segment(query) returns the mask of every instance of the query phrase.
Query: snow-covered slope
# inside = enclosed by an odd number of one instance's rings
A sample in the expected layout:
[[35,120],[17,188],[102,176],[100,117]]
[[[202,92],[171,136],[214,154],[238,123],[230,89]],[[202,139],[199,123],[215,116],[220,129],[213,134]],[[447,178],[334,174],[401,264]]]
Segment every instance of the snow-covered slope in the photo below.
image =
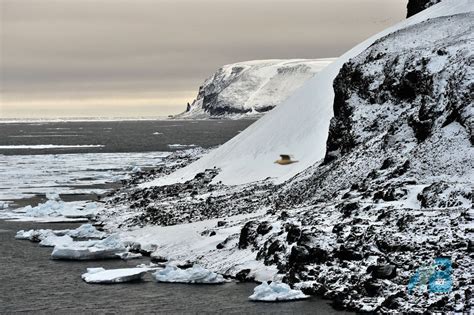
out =
[[[214,182],[221,181],[225,184],[238,184],[261,180],[270,177],[276,182],[282,182],[309,167],[321,161],[326,153],[326,141],[328,137],[329,124],[333,114],[334,93],[333,88],[333,82],[345,62],[361,53],[378,39],[388,34],[431,18],[472,11],[474,7],[474,0],[446,0],[410,18],[374,36],[355,47],[310,79],[288,99],[237,136],[192,164],[168,176],[140,185],[146,187],[181,182],[193,178],[195,174],[209,168],[217,167],[221,169],[219,175],[214,178]],[[279,154],[291,154],[300,162],[283,166],[272,163],[277,159]]]
[[184,113],[176,116],[176,118],[190,118],[194,119],[211,118],[227,118],[252,117],[267,112],[282,102],[292,94],[316,73],[336,59],[333,58],[308,60],[301,59],[285,60],[261,60],[242,62],[226,65],[218,69],[212,76],[208,78],[200,88],[197,97]]

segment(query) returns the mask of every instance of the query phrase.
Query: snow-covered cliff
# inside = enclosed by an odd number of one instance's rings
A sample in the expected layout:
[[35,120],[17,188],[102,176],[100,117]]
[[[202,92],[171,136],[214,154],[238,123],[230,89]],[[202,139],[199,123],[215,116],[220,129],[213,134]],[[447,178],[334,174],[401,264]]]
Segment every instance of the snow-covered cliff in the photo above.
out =
[[[333,107],[334,97],[333,82],[345,62],[361,53],[373,44],[378,39],[391,33],[431,18],[465,12],[474,6],[473,0],[445,0],[437,5],[433,6],[418,14],[389,28],[361,43],[323,69],[313,77],[305,82],[303,86],[286,100],[234,138],[194,163],[167,176],[142,185],[146,187],[181,182],[191,179],[198,173],[206,169],[217,167],[222,170],[214,181],[221,181],[226,184],[239,184],[262,180],[271,177],[277,184],[287,180],[302,171],[322,161],[326,154],[326,143],[328,135],[330,121],[333,116]],[[292,154],[299,162],[282,167],[274,162],[280,154]]]
[[175,118],[191,118],[195,119],[208,118],[228,118],[255,117],[272,109],[296,91],[307,80],[334,60],[330,58],[309,60],[300,59],[288,60],[261,60],[242,62],[226,65],[218,69],[212,76],[208,78],[200,88],[196,99],[190,104],[185,112]]

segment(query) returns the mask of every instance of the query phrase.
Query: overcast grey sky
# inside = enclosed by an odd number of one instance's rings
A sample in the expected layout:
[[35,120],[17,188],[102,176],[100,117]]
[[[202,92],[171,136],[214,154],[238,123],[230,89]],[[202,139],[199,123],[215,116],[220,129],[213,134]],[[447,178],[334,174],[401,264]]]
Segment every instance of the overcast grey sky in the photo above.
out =
[[0,0],[0,118],[22,117],[73,116],[152,116],[173,114],[182,111],[187,101],[192,101],[200,84],[221,65],[246,60],[276,58],[314,58],[338,56],[362,40],[405,17],[406,0]]

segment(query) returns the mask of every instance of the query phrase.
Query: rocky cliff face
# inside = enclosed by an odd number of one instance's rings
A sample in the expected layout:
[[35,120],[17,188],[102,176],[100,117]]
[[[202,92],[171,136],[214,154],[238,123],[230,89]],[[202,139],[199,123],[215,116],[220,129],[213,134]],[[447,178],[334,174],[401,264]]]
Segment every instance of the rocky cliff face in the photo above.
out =
[[409,0],[407,6],[407,18],[420,12],[431,6],[440,2],[442,0]]
[[318,59],[316,60],[267,60],[243,62],[224,66],[217,70],[215,74],[208,78],[199,89],[198,96],[187,108],[186,112],[177,116],[181,118],[207,118],[211,117],[220,118],[251,116],[257,116],[270,110],[282,102],[308,79],[332,61],[332,59]]
[[[470,47],[473,39],[472,13],[436,18],[394,33],[381,39],[363,53],[344,65],[335,81],[334,117],[331,122],[325,163],[301,174],[290,183],[283,186],[275,203],[281,209],[294,208],[296,203],[305,207],[305,211],[289,213],[288,222],[296,222],[301,235],[289,254],[282,259],[288,281],[337,300],[344,306],[358,310],[379,311],[469,310],[472,288],[464,281],[474,266],[472,255],[472,199],[473,162],[472,97],[474,90],[474,72],[471,66],[474,56]],[[407,285],[418,268],[424,265],[429,266],[435,258],[441,256],[450,258],[456,265],[452,273],[454,284],[449,295],[423,297],[423,291],[407,294]],[[289,244],[274,255],[290,251]]]

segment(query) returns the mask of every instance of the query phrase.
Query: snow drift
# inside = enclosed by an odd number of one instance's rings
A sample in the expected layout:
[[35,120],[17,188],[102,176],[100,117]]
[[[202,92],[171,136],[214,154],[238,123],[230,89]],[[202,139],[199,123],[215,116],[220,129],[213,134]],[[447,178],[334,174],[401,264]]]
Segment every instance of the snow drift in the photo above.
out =
[[[408,19],[397,24],[368,39],[355,47],[310,79],[299,89],[285,101],[237,136],[194,163],[167,176],[141,185],[142,188],[147,187],[164,185],[189,180],[197,173],[210,168],[216,167],[221,169],[220,174],[214,178],[214,182],[221,181],[225,184],[241,184],[271,178],[277,183],[281,183],[307,168],[321,161],[326,153],[326,141],[328,137],[329,124],[333,114],[333,105],[334,99],[333,82],[345,62],[358,55],[380,38],[393,32],[426,20],[432,18],[472,11],[474,4],[469,0],[446,0]],[[278,158],[279,154],[292,154],[299,162],[284,166],[272,163]]]

